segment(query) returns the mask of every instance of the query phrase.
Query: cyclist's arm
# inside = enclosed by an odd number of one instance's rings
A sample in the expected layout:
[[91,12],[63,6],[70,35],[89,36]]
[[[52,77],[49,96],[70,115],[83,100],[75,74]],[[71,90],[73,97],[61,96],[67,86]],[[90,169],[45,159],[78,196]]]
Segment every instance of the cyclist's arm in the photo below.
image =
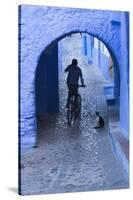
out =
[[81,84],[84,85],[84,81],[81,69],[80,72],[79,76],[80,75]]
[[65,70],[65,72],[69,72],[69,65]]

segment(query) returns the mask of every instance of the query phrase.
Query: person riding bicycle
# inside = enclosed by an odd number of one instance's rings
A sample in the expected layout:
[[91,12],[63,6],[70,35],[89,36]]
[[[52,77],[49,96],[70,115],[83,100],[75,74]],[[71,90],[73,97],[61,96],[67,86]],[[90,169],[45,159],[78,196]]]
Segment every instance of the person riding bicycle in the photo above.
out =
[[68,91],[69,89],[68,96],[66,106],[66,108],[68,108],[70,100],[70,97],[74,95],[76,97],[78,93],[78,85],[79,79],[80,77],[81,84],[84,88],[85,87],[84,83],[84,79],[83,78],[81,69],[77,66],[78,64],[78,63],[77,59],[72,59],[72,63],[70,65],[69,64],[65,70],[66,74],[68,71],[67,81]]

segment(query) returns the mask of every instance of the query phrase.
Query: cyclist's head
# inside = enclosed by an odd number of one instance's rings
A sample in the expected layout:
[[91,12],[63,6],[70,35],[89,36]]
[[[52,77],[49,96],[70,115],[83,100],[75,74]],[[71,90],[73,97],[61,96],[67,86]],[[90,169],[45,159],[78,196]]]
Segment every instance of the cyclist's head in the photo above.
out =
[[77,66],[78,62],[77,59],[72,59],[72,64],[73,66]]
[[99,114],[99,112],[96,112],[97,117]]

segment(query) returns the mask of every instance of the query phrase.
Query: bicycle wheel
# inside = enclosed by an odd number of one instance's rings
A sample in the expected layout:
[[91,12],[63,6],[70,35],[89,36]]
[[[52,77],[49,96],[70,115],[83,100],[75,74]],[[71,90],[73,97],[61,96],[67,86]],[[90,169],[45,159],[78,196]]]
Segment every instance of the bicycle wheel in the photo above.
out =
[[75,104],[75,110],[74,114],[75,112],[75,118],[74,116],[75,120],[78,118],[80,119],[81,115],[81,97],[78,93]]
[[67,110],[67,121],[69,126],[71,126],[74,115],[74,104],[73,99],[71,99]]

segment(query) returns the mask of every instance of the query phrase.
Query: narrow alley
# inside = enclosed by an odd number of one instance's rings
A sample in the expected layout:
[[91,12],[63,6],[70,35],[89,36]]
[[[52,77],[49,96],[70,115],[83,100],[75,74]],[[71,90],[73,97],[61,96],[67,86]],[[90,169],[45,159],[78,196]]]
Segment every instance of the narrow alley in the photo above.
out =
[[[103,75],[97,67],[93,65],[88,65],[86,58],[82,53],[82,49],[81,34],[72,34],[71,37],[67,37],[62,40],[62,60],[59,84],[59,90],[60,112],[56,114],[47,114],[46,117],[38,119],[38,139],[37,148],[33,148],[23,152],[21,156],[21,190],[23,195],[36,194],[43,194],[87,191],[128,188],[128,180],[125,174],[120,161],[116,158],[110,138],[109,133],[107,108],[106,101],[103,94],[103,85],[105,82]],[[67,96],[66,75],[64,72],[65,67],[70,64],[73,58],[78,59],[78,65],[82,70],[86,87],[78,89],[81,95],[82,101],[82,108],[81,119],[75,123],[72,127],[68,127],[67,122],[65,105]],[[98,130],[93,129],[96,123],[95,111],[99,111],[105,120],[105,127]]]

